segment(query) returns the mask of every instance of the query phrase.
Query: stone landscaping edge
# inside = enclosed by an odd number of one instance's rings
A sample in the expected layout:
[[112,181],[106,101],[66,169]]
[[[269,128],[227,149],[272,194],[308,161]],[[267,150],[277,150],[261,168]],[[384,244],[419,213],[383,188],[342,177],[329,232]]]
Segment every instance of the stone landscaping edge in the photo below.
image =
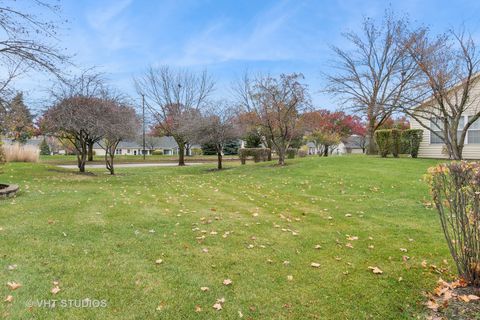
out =
[[19,188],[19,186],[14,184],[10,185],[4,184],[0,184],[0,198],[4,198],[13,196],[18,192]]

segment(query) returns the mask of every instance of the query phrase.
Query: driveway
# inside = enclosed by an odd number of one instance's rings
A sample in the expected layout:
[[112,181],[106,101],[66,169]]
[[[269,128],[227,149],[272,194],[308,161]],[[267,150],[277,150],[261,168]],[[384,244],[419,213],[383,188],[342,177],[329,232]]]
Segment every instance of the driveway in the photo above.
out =
[[[178,163],[172,163],[174,162],[170,163],[140,163],[118,164],[114,164],[115,168],[126,168],[147,167],[171,167],[178,166]],[[94,169],[98,168],[100,169],[105,168],[105,164],[86,164],[85,168],[90,169]],[[68,169],[76,169],[79,167],[76,165],[59,165],[57,166],[63,168]],[[194,165],[199,165],[203,163],[188,163],[185,165],[189,166]]]

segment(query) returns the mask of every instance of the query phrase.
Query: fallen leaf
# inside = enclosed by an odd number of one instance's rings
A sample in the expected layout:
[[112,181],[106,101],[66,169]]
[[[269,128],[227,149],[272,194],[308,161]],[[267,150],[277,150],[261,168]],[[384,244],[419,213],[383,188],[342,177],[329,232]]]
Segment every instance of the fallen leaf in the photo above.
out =
[[400,251],[402,252],[406,252],[409,251],[405,248],[400,248]]
[[215,303],[213,306],[214,309],[218,311],[221,310],[222,310],[222,305],[219,303]]
[[465,302],[471,302],[469,301],[479,300],[480,298],[479,296],[473,295],[462,295],[458,296],[459,299]]
[[163,263],[163,260],[161,259],[158,259],[154,262],[158,265]]
[[353,245],[350,243],[345,244],[346,247],[353,249]]
[[9,303],[13,302],[14,299],[12,295],[8,295],[4,300],[4,302],[8,302]]
[[437,311],[439,307],[439,306],[436,301],[430,300],[426,303],[427,308],[431,309],[432,310]]
[[320,264],[315,262],[313,262],[312,261],[311,266],[315,268],[319,268],[320,266]]
[[196,305],[195,308],[195,312],[201,312],[202,310],[202,308],[198,305]]
[[316,244],[314,248],[316,249],[320,249],[323,247],[321,245],[317,244],[317,246]]
[[15,264],[11,265],[10,265],[6,268],[10,271],[12,271],[16,269],[17,267],[17,265]]
[[57,286],[56,286],[52,288],[51,291],[52,294],[56,294],[62,290]]
[[289,281],[293,281],[293,276],[291,275],[287,275],[287,280]]
[[225,279],[223,282],[224,285],[231,285],[232,284],[232,280],[230,279]]
[[209,291],[209,287],[201,287],[200,290],[204,292]]
[[371,271],[375,274],[382,274],[383,272],[380,268],[376,267],[373,267],[369,266],[368,269],[373,270]]
[[7,285],[8,286],[11,291],[12,289],[12,291],[17,289],[21,287],[22,285],[18,283],[14,282],[8,282]]

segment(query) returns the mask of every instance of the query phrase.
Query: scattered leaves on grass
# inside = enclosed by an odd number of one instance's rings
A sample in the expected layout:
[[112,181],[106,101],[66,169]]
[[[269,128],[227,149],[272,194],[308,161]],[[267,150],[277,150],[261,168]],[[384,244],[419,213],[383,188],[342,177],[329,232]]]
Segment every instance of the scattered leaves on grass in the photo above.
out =
[[375,266],[376,267],[369,266],[368,269],[373,270],[371,271],[375,274],[381,274],[384,272],[381,269]]
[[17,267],[17,265],[15,264],[11,265],[10,264],[7,268],[7,270],[12,271],[16,269]]
[[462,295],[458,296],[459,299],[465,302],[476,301],[476,300],[480,300],[480,297],[479,296],[470,294],[471,295]]
[[62,290],[57,286],[55,286],[51,289],[51,293],[55,295],[56,294]]
[[156,309],[158,311],[162,311],[165,307],[165,306],[164,302],[160,302]]
[[19,283],[12,281],[13,282],[8,282],[7,285],[8,286],[11,291],[12,289],[12,291],[17,289],[21,287],[22,285]]
[[223,305],[225,302],[225,298],[222,297],[221,299],[217,299],[216,303],[213,306],[214,309],[218,311],[222,310],[223,306]]

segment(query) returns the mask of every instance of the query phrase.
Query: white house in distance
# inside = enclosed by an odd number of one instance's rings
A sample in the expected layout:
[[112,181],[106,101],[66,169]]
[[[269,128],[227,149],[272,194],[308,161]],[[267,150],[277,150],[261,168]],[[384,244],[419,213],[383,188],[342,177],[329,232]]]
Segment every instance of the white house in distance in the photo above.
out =
[[[146,145],[145,151],[147,155],[151,155],[153,151],[158,150],[162,151],[164,155],[177,155],[179,151],[178,146],[173,137],[168,136],[164,136],[159,138],[157,143],[153,147]],[[143,147],[141,142],[137,141],[121,141],[118,146],[116,150],[116,155],[141,155]],[[95,155],[100,156],[105,156],[105,151],[98,143],[94,145],[94,149]],[[191,155],[191,147],[189,153],[185,155]],[[198,148],[201,146],[193,146]]]
[[[448,158],[448,154],[445,148],[443,141],[429,130],[425,128],[416,120],[412,117],[410,117],[410,129],[423,129],[423,137],[419,148],[418,157],[431,158]],[[480,159],[480,120],[477,120],[469,129],[465,138],[465,143],[463,151],[463,159]],[[460,122],[459,127],[462,130],[465,123],[467,123],[469,117],[476,113],[480,107],[480,82],[477,81],[476,86],[471,88],[470,94],[477,96],[472,104],[464,113]],[[428,108],[430,102],[430,108],[434,105],[432,100],[428,100],[416,107],[416,112],[421,112],[422,108]],[[433,117],[429,121],[430,128],[433,130],[440,131],[434,123],[439,120]],[[423,119],[422,123],[426,124],[428,121]]]
[[[341,141],[339,145],[334,148],[329,150],[329,154],[332,155],[357,154],[362,154],[365,152],[362,148],[362,142],[361,144],[362,137],[355,135],[351,135],[351,136]],[[308,141],[307,145],[308,149],[308,155],[314,155],[319,153],[314,143]]]

